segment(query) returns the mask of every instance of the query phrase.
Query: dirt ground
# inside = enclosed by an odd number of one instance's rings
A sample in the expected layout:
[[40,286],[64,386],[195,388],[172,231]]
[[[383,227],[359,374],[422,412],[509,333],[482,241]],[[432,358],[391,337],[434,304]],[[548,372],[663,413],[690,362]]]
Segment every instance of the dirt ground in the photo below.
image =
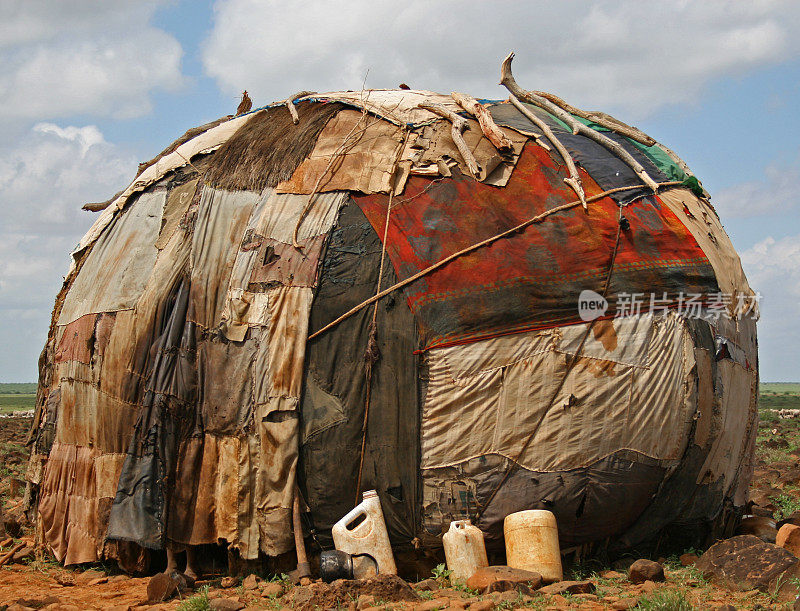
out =
[[[451,584],[443,566],[419,584],[377,584],[348,582],[329,585],[317,581],[294,586],[285,575],[264,575],[246,580],[215,575],[197,582],[194,588],[167,602],[154,605],[146,603],[149,577],[130,577],[121,573],[112,563],[66,568],[41,553],[0,568],[0,611],[27,609],[181,609],[185,610],[220,609],[342,609],[359,610],[381,608],[432,611],[439,609],[486,611],[493,609],[671,609],[793,609],[791,603],[778,603],[771,594],[755,591],[734,593],[711,584],[690,563],[689,557],[663,559],[666,580],[635,585],[629,581],[625,565],[603,566],[591,564],[567,567],[565,579],[590,582],[576,589],[591,592],[551,594],[513,590],[482,595],[459,584]],[[776,522],[800,510],[800,418],[779,418],[777,412],[762,412],[757,451],[758,462],[750,494],[763,513],[772,512]],[[8,534],[0,549],[0,556],[19,542],[33,541],[32,529],[22,523],[21,506],[27,452],[24,445],[30,418],[0,418],[0,495],[4,503]]]

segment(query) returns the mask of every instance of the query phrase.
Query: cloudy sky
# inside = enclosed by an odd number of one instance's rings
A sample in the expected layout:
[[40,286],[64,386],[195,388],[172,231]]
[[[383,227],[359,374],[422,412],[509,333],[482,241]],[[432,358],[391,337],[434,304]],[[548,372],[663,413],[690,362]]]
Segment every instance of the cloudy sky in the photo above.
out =
[[500,60],[511,50],[516,51],[515,76],[524,87],[552,91],[578,106],[602,109],[635,124],[680,153],[706,186],[741,256],[751,284],[763,294],[760,334],[762,380],[800,381],[800,118],[800,4],[794,0],[547,2],[384,0],[328,2],[309,0],[0,0],[0,346],[0,381],[35,381],[36,361],[45,340],[53,300],[68,265],[68,253],[94,218],[79,208],[84,202],[108,199],[134,176],[138,160],[146,160],[190,127],[234,111],[241,90],[247,88],[258,106],[300,90],[360,89],[365,79],[368,87],[394,87],[402,81],[421,89],[468,91],[477,97],[504,98],[506,91],[497,85]]

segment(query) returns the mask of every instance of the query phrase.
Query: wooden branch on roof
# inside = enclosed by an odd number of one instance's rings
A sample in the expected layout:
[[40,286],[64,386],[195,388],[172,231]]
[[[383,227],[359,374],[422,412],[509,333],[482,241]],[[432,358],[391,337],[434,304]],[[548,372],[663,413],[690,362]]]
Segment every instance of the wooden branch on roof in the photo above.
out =
[[82,206],[82,209],[87,211],[94,212],[98,212],[103,210],[113,203],[124,191],[119,191],[109,199],[103,202],[91,203],[87,203]]
[[276,103],[276,105],[285,105],[287,108],[292,118],[293,122],[296,126],[299,122],[299,117],[294,102],[299,99],[308,96],[313,95],[317,92],[311,91],[301,91],[289,97]]
[[458,92],[452,92],[451,96],[456,103],[467,112],[476,118],[484,135],[493,145],[500,152],[506,154],[513,151],[513,143],[497,125],[494,121],[488,109],[474,98],[466,94]]
[[649,176],[641,164],[635,159],[618,143],[578,121],[569,113],[550,101],[532,92],[522,89],[516,82],[511,71],[511,63],[515,54],[511,52],[502,63],[500,84],[506,87],[513,95],[522,100],[535,105],[545,110],[559,119],[572,129],[574,134],[581,134],[597,142],[612,152],[635,172],[645,184],[655,192],[658,188],[658,184]]
[[478,179],[481,171],[480,167],[465,141],[462,134],[469,126],[466,120],[454,112],[439,104],[422,102],[417,107],[427,110],[448,120],[452,123],[451,134],[453,140],[457,148],[474,178]]
[[558,106],[569,113],[591,121],[608,129],[638,142],[646,146],[652,146],[657,143],[654,139],[635,127],[630,126],[608,114],[600,111],[585,111],[569,104],[561,98],[553,94],[540,91],[531,92],[546,99]]
[[564,178],[564,182],[568,184],[574,191],[577,195],[584,209],[588,211],[588,207],[580,178],[576,167],[574,161],[564,145],[559,141],[547,124],[522,104],[516,96],[512,93],[509,98],[512,104],[527,118],[538,127],[551,142],[564,160],[570,175],[568,178]]

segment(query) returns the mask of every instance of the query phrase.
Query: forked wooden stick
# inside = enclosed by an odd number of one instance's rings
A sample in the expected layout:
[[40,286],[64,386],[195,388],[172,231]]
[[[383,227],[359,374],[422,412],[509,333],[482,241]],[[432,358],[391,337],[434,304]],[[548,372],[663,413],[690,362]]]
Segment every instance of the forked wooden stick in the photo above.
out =
[[509,98],[512,104],[527,118],[539,128],[555,147],[564,160],[570,175],[568,178],[564,178],[564,182],[568,184],[578,196],[581,203],[584,209],[588,211],[588,206],[578,172],[573,159],[565,147],[557,138],[547,124],[522,104],[516,96],[512,93]]
[[522,89],[516,82],[511,71],[511,64],[515,53],[511,52],[502,63],[500,84],[504,86],[517,98],[535,105],[545,110],[559,119],[572,129],[573,134],[581,134],[597,142],[612,152],[632,169],[640,178],[643,182],[655,192],[658,188],[658,184],[649,176],[641,164],[637,161],[620,145],[616,142],[576,120],[572,115],[550,101],[532,92]]
[[496,149],[502,153],[509,153],[513,151],[513,143],[497,125],[494,121],[488,109],[474,98],[466,94],[458,92],[452,92],[451,96],[457,104],[467,112],[476,118],[484,135],[493,145]]
[[462,134],[469,126],[465,119],[452,111],[439,104],[429,103],[421,103],[417,106],[447,119],[452,123],[451,135],[456,146],[472,175],[478,180],[481,170],[474,156],[467,146]]

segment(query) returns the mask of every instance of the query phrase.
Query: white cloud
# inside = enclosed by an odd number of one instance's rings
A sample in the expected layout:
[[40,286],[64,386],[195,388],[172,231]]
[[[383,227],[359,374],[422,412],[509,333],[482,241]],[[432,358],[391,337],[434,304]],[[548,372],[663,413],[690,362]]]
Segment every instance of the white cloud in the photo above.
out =
[[794,322],[800,319],[800,234],[779,239],[768,237],[741,254],[742,263],[752,287],[763,296],[760,304],[761,320],[758,325],[761,371],[770,371],[770,381],[796,381],[800,375],[798,368],[800,361],[800,330]]
[[411,0],[400,4],[392,0],[352,0],[344,4],[318,0],[297,0],[289,4],[275,0],[219,0],[216,5],[214,27],[203,48],[206,71],[230,94],[247,88],[261,104],[302,89],[330,90],[360,88],[366,71],[370,71],[367,87],[395,87],[403,80],[413,87],[448,92],[455,88],[490,97],[505,97],[505,90],[497,86],[500,62],[510,50],[516,50],[515,75],[523,87],[553,91],[579,105],[622,111],[638,119],[665,105],[695,101],[708,81],[724,75],[739,75],[761,65],[783,61],[800,46],[791,33],[800,21],[800,4],[786,0],[644,3],[636,0],[585,2],[476,2]]
[[800,190],[800,155],[791,164],[783,161],[772,163],[764,168],[764,177],[758,180],[749,181],[723,189],[713,196],[714,204],[724,218],[742,218],[755,217],[778,212],[783,213],[792,213],[798,206],[798,194]]
[[36,360],[45,340],[54,299],[69,265],[69,253],[96,216],[80,210],[82,203],[106,199],[128,182],[136,172],[136,158],[107,142],[96,126],[60,126],[50,123],[39,123],[10,148],[0,149],[0,344],[7,348],[0,353],[0,374],[7,381],[34,379]]
[[151,110],[150,93],[157,89],[176,90],[186,84],[181,72],[182,47],[174,37],[149,23],[158,2],[78,0],[0,0],[0,14],[4,15],[0,27],[0,116],[3,120],[26,119],[51,119],[80,114],[93,114],[127,118],[143,115]]

